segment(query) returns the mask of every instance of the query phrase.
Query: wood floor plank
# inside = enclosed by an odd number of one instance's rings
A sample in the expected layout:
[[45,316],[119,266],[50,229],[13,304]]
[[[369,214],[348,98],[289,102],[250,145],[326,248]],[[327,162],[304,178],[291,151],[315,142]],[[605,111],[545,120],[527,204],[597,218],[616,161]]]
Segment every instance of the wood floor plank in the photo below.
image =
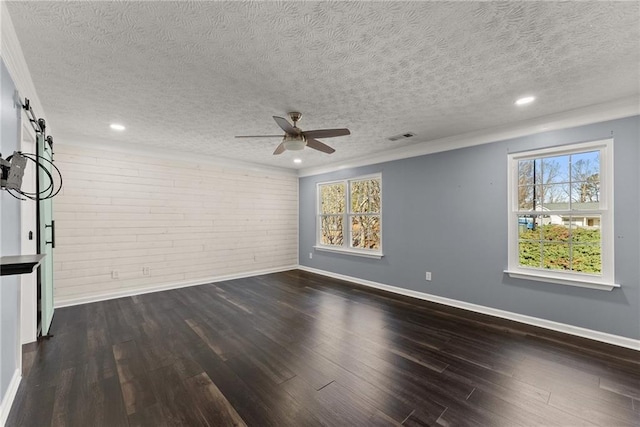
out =
[[143,360],[135,342],[131,340],[117,344],[113,346],[113,352],[117,367],[118,375],[121,387],[122,397],[125,403],[127,414],[130,415],[146,407],[156,403],[155,397],[151,391],[151,382]]
[[[472,402],[480,396],[487,396],[483,401],[503,402],[502,408],[511,408],[511,412],[530,420],[533,424],[544,425],[556,425],[553,418],[548,418],[547,404],[550,393],[507,376],[473,365],[469,364],[464,366],[451,366],[443,373],[458,381],[467,382],[475,387],[473,392],[467,397],[467,401]],[[514,422],[527,424],[521,419],[515,417]],[[487,409],[492,410],[496,405],[491,405]]]
[[211,380],[205,372],[203,372],[183,381],[185,385],[185,390],[194,403],[193,407],[208,425],[220,425],[240,427],[247,425],[218,388]]
[[582,394],[564,394],[552,392],[549,401],[549,405],[560,409],[575,416],[588,420],[596,424],[614,426],[640,426],[640,414],[636,412],[631,408],[623,408],[596,398],[590,398]]
[[600,405],[612,408],[618,408],[623,411],[633,410],[633,398],[600,388],[590,387],[578,387],[574,384],[554,383],[548,386],[552,394],[558,397],[565,398],[579,399],[592,402],[593,405],[600,406]]
[[71,427],[76,426],[80,427],[89,425],[99,427],[126,427],[128,423],[123,400],[119,397],[120,385],[117,377],[111,377],[104,380],[89,382],[85,380],[83,371],[69,368],[61,375],[61,381],[56,390],[56,397],[51,426]]
[[249,360],[241,355],[239,355],[225,362],[237,376],[250,386],[257,398],[261,401],[268,407],[272,417],[276,420],[279,425],[294,425],[319,426],[323,425],[316,415],[307,410],[306,405],[289,394],[275,383],[257,367],[253,366]]
[[635,374],[617,375],[611,375],[607,377],[600,377],[599,387],[604,390],[606,390],[638,400],[640,397],[640,375],[638,370]]
[[418,427],[435,426],[442,415],[443,415],[447,408],[443,408],[439,413],[432,413],[423,409],[425,408],[419,406],[400,424],[407,427]]
[[263,426],[272,427],[286,425],[276,412],[272,411],[268,403],[263,402],[256,390],[249,384],[244,381],[212,351],[207,348],[195,354],[194,358],[220,390],[225,397],[233,406],[243,420],[250,426]]
[[[445,393],[458,398],[465,398],[473,388],[464,383],[447,382],[445,377],[437,374],[443,372],[448,365],[443,364],[435,369],[432,363],[426,364],[416,358],[408,356],[405,352],[379,345],[368,340],[356,339],[351,339],[344,342],[327,342],[313,350],[331,360],[338,360],[347,369],[357,373],[362,370],[365,365],[385,373],[393,373],[393,377],[402,376],[411,381],[418,378],[426,379],[426,383],[435,385]],[[357,348],[357,353],[350,352],[349,348]],[[422,353],[423,361],[426,356]]]
[[594,426],[596,424],[557,408],[536,400],[519,400],[503,394],[498,395],[483,390],[477,389],[467,398],[467,403],[477,408],[481,408],[508,420],[515,425],[530,425],[553,426],[561,427],[566,426]]
[[164,414],[160,403],[156,403],[128,416],[128,423],[129,427],[168,427],[169,425],[168,421]]
[[[293,397],[303,402],[308,409],[316,415],[321,424],[328,426],[335,425],[340,425],[344,423],[344,419],[341,413],[332,407],[331,401],[326,401],[332,397],[325,394],[319,393],[312,385],[308,383],[301,377],[293,377],[279,386]],[[326,387],[334,381],[325,385]],[[359,421],[365,421],[363,419]]]
[[640,426],[640,360],[638,352],[396,294],[298,270],[146,294],[57,309],[51,329],[54,337],[23,348],[23,377],[6,426],[154,426],[339,426],[516,426],[523,425],[566,426],[571,425]]
[[68,418],[70,418],[68,405],[69,406],[74,403],[70,396],[72,386],[75,373],[75,368],[68,368],[61,373],[60,380],[56,388],[54,406],[53,408],[51,426],[64,426],[67,422]]
[[19,388],[8,418],[5,426],[17,426],[21,427],[40,426],[48,426],[52,424],[56,392],[56,386],[35,387],[26,383],[22,383]]
[[460,402],[447,408],[437,420],[436,425],[448,427],[455,427],[459,426],[470,427],[499,426],[510,427],[521,427],[521,425],[481,408],[476,408],[464,402]]
[[148,406],[130,416],[130,423],[145,425],[148,417],[162,420],[162,424],[169,426],[199,426],[222,425],[245,425],[221,393],[211,381],[198,363],[189,357],[178,358],[172,365],[161,367],[149,373],[151,386],[156,400],[156,404]]
[[[193,397],[186,389],[184,385],[184,380],[186,379],[174,365],[158,368],[150,373],[149,382],[149,391],[153,394],[154,400],[153,404],[143,406],[142,408],[137,408],[134,414],[129,413],[130,420],[135,416],[136,422],[142,423],[144,419],[143,417],[147,410],[151,410],[155,412],[155,405],[159,408],[162,418],[167,426],[206,426],[207,422],[202,417],[198,410],[197,405],[192,401]],[[154,413],[151,415],[155,418],[158,414]]]
[[185,321],[210,349],[220,357],[224,361],[225,361],[237,354],[242,352],[242,347],[233,334],[220,333],[212,328],[205,324],[195,322],[191,319],[186,319]]
[[578,387],[591,388],[598,388],[600,380],[597,376],[571,368],[565,368],[559,365],[548,364],[530,363],[525,362],[518,366],[513,375],[513,378],[545,390],[549,391],[556,386],[560,386],[568,383]]
[[[451,399],[463,399],[474,389],[465,384],[444,381],[444,377],[435,372],[428,369],[421,371],[422,366],[418,365],[392,354],[386,360],[382,354],[380,358],[375,353],[359,354],[359,357],[350,354],[349,347],[322,345],[313,350],[340,366],[347,372],[337,376],[342,384],[361,392],[369,392],[371,401],[377,402],[377,407],[398,421],[404,420],[411,411],[417,408],[421,409],[421,419],[436,420],[446,407],[447,402]],[[403,404],[399,404],[396,400],[400,400]]]
[[411,413],[407,412],[399,421],[386,414],[376,409],[376,407],[356,393],[341,385],[338,381],[334,381],[321,390],[317,392],[323,402],[328,405],[329,409],[336,413],[339,417],[343,425],[362,426],[368,426],[375,418],[378,422],[385,421],[388,425],[399,424]]

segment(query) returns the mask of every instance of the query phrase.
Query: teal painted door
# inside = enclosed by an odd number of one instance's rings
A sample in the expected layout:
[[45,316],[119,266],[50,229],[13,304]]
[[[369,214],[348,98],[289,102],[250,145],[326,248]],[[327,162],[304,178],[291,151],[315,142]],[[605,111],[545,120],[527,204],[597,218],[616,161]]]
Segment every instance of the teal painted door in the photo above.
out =
[[[52,198],[40,200],[39,204],[40,246],[40,253],[46,255],[41,264],[40,270],[41,280],[40,284],[41,288],[40,311],[41,309],[41,330],[42,336],[48,335],[54,312],[54,298],[53,293],[54,287],[53,264],[53,251],[55,244],[55,225],[53,219],[53,209]],[[53,155],[52,148],[42,135],[43,134],[37,134],[37,144],[38,156],[47,159],[39,161],[47,170],[51,176],[53,176],[52,165],[46,161],[53,161]],[[45,171],[39,168],[39,172],[40,191],[46,190],[51,180]],[[44,191],[45,195],[51,193],[48,191]]]

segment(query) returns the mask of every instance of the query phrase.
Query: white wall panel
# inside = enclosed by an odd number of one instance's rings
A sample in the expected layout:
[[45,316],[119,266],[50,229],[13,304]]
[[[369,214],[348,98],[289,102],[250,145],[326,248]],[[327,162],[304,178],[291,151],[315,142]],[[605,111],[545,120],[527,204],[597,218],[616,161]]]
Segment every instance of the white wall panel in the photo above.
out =
[[[54,199],[56,224],[55,295],[57,304],[63,305],[70,301],[115,294],[130,293],[177,283],[204,281],[213,278],[297,265],[298,218],[298,185],[296,176],[278,172],[231,168],[215,164],[178,161],[98,150],[68,145],[57,145],[55,160],[64,177],[63,191]],[[143,274],[143,268],[149,268],[150,276]],[[119,278],[112,278],[114,270]]]

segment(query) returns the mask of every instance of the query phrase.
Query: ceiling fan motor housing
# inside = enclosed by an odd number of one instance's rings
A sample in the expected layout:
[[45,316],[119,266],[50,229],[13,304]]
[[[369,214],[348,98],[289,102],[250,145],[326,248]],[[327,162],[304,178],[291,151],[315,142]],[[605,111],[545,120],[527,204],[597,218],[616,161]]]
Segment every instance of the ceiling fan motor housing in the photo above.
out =
[[300,119],[302,115],[302,113],[298,112],[289,112],[288,114],[290,118],[293,122],[294,124],[294,128],[296,125],[296,121],[297,123]]

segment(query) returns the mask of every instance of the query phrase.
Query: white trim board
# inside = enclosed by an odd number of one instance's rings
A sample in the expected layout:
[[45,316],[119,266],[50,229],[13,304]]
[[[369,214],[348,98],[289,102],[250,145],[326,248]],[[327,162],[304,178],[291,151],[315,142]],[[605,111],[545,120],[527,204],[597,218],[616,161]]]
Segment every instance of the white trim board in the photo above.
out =
[[298,269],[297,265],[286,266],[273,268],[212,277],[189,281],[171,283],[167,283],[155,286],[129,289],[120,291],[110,292],[88,296],[65,298],[55,298],[55,309],[59,308],[102,301],[157,292],[187,287],[207,284],[268,274]]
[[531,119],[506,125],[433,140],[424,140],[408,146],[369,155],[346,161],[328,164],[324,166],[303,168],[298,170],[298,177],[312,176],[336,171],[425,155],[479,145],[487,144],[534,134],[602,122],[634,116],[640,114],[639,96],[631,96],[613,101]]
[[9,415],[19,387],[22,378],[21,373],[21,368],[15,370],[11,381],[4,396],[0,405],[0,427],[6,426],[5,425]]
[[384,284],[313,268],[300,265],[297,269],[350,282],[402,295],[450,306],[526,324],[606,343],[630,349],[640,351],[640,340],[633,339],[580,327],[511,312],[466,302]]

